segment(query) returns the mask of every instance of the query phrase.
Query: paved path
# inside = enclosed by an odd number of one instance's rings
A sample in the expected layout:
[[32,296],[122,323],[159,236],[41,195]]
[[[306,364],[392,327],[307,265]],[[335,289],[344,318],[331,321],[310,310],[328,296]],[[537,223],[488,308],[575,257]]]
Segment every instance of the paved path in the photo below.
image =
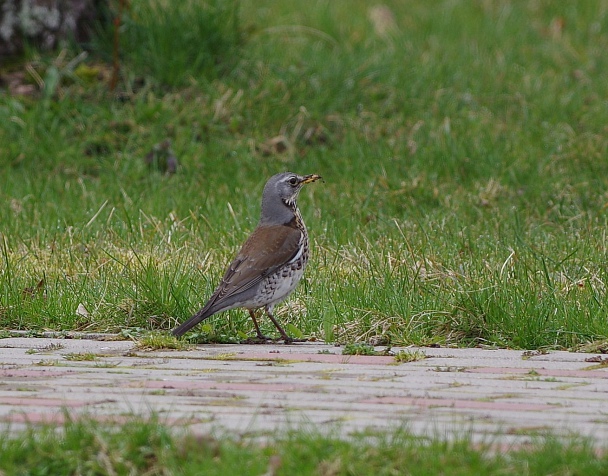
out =
[[[302,424],[309,428],[341,429],[344,434],[358,430],[388,428],[404,424],[414,432],[449,436],[465,433],[480,441],[498,442],[502,444],[525,443],[531,436],[548,432],[564,436],[572,432],[593,437],[603,446],[608,436],[608,365],[584,360],[600,355],[563,352],[526,356],[521,351],[443,348],[418,349],[426,354],[425,360],[398,364],[393,357],[351,356],[341,355],[342,348],[318,343],[291,345],[216,345],[200,346],[188,351],[138,351],[131,342],[61,339],[8,338],[0,340],[0,420],[17,429],[28,423],[62,422],[65,408],[71,414],[113,421],[124,419],[125,415],[158,413],[168,424],[187,426],[194,432],[225,431],[265,436],[280,428],[293,428]],[[96,360],[71,360],[85,355]]]

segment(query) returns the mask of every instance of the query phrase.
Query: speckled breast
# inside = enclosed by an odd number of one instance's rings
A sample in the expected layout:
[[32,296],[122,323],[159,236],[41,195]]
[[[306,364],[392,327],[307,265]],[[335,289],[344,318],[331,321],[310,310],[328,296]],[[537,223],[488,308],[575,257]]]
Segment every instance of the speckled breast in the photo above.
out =
[[277,303],[285,299],[295,288],[302,277],[309,258],[309,247],[308,236],[305,227],[303,227],[300,241],[299,250],[293,258],[276,272],[265,279],[260,286],[259,292],[256,298],[256,306],[259,307]]

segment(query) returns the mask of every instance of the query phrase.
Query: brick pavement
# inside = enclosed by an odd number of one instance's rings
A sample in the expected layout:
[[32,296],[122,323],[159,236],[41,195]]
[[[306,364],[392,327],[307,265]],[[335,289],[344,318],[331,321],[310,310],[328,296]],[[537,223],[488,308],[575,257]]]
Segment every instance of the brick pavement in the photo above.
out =
[[[62,423],[66,413],[75,417],[82,415],[106,421],[122,422],[133,414],[146,416],[155,411],[167,424],[190,428],[193,432],[226,431],[244,435],[268,435],[279,429],[299,427],[338,430],[345,434],[361,430],[383,429],[403,425],[416,433],[446,436],[469,434],[474,440],[498,442],[502,444],[526,443],[532,436],[548,432],[559,435],[579,434],[592,437],[602,444],[608,436],[608,365],[584,361],[595,354],[553,352],[543,355],[524,356],[521,351],[441,348],[421,349],[428,358],[410,363],[398,363],[390,356],[349,356],[341,354],[342,348],[318,343],[283,345],[207,345],[184,351],[135,351],[132,342],[20,337],[0,339],[0,421],[14,429],[42,422]],[[79,353],[93,354],[96,359],[88,361],[67,360]]]

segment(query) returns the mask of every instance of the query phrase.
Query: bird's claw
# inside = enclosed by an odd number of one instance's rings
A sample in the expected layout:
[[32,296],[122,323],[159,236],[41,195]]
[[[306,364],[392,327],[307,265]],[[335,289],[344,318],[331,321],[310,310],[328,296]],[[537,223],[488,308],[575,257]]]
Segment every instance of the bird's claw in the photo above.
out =
[[254,337],[250,337],[245,340],[244,343],[249,344],[255,345],[262,344],[266,344],[271,343],[275,341],[273,338],[267,336],[261,335]]
[[308,342],[309,339],[305,338],[298,338],[286,337],[288,338],[283,338],[284,344],[287,345],[295,343],[299,343]]

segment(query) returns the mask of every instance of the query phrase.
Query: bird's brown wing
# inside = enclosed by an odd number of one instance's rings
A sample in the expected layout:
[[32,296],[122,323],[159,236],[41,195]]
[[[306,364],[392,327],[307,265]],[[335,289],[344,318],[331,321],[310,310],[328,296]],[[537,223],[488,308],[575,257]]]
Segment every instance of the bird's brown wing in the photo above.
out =
[[236,294],[242,293],[258,284],[267,276],[273,273],[282,266],[289,262],[299,251],[302,232],[296,228],[283,225],[271,225],[259,227],[252,233],[228,268],[220,284],[205,307],[221,308],[223,303]]
[[179,337],[203,320],[220,311],[232,308],[236,304],[252,299],[257,291],[255,287],[266,277],[277,271],[281,267],[295,257],[300,251],[300,242],[303,233],[295,227],[280,225],[270,225],[268,226],[259,226],[252,234],[244,244],[234,260],[229,266],[220,284],[204,307],[191,317],[173,330],[173,334]]

